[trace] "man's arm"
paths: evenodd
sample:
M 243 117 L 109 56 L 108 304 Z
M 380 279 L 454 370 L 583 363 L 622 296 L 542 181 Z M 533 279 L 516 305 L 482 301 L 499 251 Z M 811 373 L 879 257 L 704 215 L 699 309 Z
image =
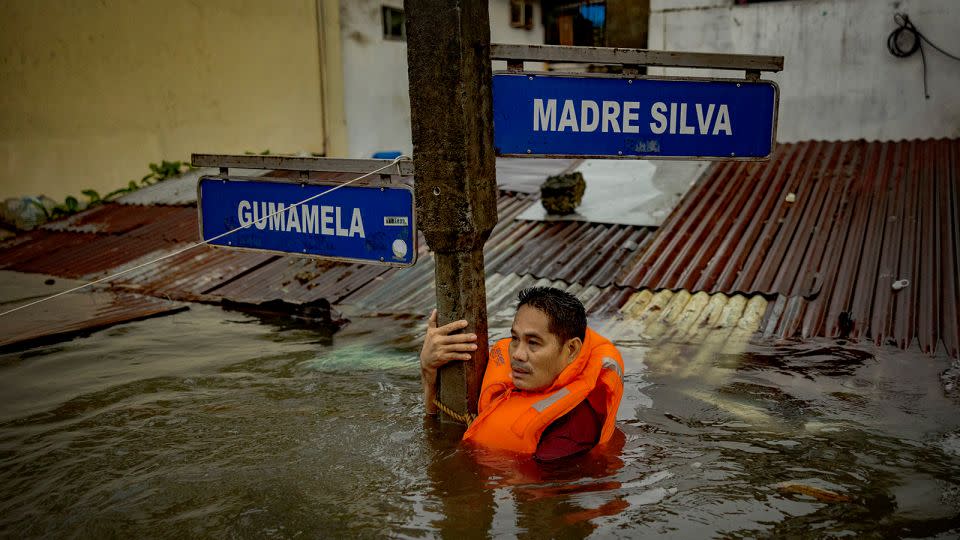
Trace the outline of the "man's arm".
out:
M 434 309 L 429 319 L 423 346 L 420 353 L 421 374 L 424 398 L 425 412 L 431 415 L 436 414 L 437 410 L 434 400 L 436 393 L 437 370 L 448 362 L 457 360 L 462 361 L 470 360 L 472 351 L 477 350 L 476 339 L 476 334 L 453 334 L 469 325 L 465 319 L 456 321 L 437 327 L 437 311 Z

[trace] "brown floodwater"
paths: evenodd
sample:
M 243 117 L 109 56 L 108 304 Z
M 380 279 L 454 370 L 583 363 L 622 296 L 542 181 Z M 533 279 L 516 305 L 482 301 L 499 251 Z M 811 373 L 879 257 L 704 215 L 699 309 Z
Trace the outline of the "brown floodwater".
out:
M 423 419 L 416 357 L 424 320 L 358 317 L 333 336 L 304 324 L 272 321 L 208 306 L 193 306 L 187 313 L 122 325 L 82 338 L 0 356 L 0 534 L 5 537 L 504 537 L 632 537 L 651 535 L 681 538 L 830 537 L 958 537 L 960 530 L 960 402 L 953 388 L 959 376 L 948 359 L 832 341 L 728 347 L 650 341 L 606 320 L 593 323 L 614 332 L 627 367 L 618 436 L 612 448 L 549 467 L 460 446 L 459 427 Z M 503 336 L 508 321 L 492 321 L 495 335 Z

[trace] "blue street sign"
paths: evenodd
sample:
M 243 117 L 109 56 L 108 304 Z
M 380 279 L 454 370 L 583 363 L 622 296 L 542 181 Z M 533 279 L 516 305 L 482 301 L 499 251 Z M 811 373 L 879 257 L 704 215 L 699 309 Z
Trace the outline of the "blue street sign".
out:
M 779 88 L 771 81 L 699 79 L 643 79 L 601 75 L 561 75 L 518 73 L 497 73 L 493 80 L 494 147 L 500 156 L 726 159 L 767 159 L 772 153 L 775 137 Z
M 209 243 L 219 246 L 303 255 L 346 261 L 409 267 L 415 263 L 417 252 L 413 188 L 406 186 L 374 187 L 366 186 L 345 186 L 300 205 L 296 203 L 327 191 L 336 186 L 205 177 L 198 183 L 198 202 L 202 240 L 210 240 L 232 229 L 244 227 L 237 231 Z

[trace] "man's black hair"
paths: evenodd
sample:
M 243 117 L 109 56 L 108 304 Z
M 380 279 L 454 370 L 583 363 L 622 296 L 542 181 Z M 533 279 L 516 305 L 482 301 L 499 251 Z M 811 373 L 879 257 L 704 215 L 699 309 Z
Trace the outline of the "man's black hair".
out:
M 548 328 L 550 332 L 558 337 L 561 344 L 572 338 L 577 337 L 584 341 L 587 324 L 585 309 L 583 305 L 575 296 L 562 290 L 550 287 L 530 287 L 520 291 L 518 295 L 519 303 L 517 309 L 525 305 L 536 308 L 545 314 L 549 320 Z

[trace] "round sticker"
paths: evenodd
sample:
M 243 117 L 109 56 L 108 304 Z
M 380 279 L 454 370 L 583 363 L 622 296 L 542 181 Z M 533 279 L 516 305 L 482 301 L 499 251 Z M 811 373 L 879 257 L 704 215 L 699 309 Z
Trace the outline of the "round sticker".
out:
M 402 239 L 395 239 L 392 244 L 392 250 L 395 257 L 399 259 L 403 259 L 406 255 L 408 250 L 406 242 Z

